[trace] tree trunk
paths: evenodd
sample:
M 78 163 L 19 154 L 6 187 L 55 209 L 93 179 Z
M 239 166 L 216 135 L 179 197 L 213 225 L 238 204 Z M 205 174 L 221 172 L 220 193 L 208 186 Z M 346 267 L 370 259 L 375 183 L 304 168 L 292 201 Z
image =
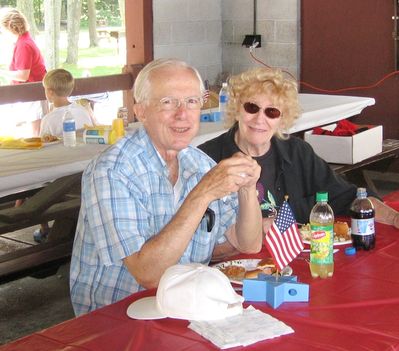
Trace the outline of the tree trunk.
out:
M 44 0 L 44 13 L 45 31 L 46 63 L 47 69 L 53 69 L 59 67 L 59 48 L 60 28 L 61 6 L 61 0 Z
M 125 0 L 118 0 L 119 8 L 121 19 L 121 24 L 122 28 L 125 28 Z
M 97 47 L 98 45 L 98 40 L 96 26 L 96 15 L 95 0 L 87 0 L 88 12 L 89 35 L 90 41 L 90 47 Z
M 39 33 L 34 17 L 34 12 L 33 1 L 31 0 L 17 0 L 16 5 L 16 6 L 25 16 L 30 26 L 30 33 L 33 38 Z
M 82 0 L 68 0 L 67 15 L 67 35 L 68 39 L 67 54 L 66 63 L 71 64 L 76 64 L 78 61 L 78 48 L 80 24 L 81 12 L 81 4 Z

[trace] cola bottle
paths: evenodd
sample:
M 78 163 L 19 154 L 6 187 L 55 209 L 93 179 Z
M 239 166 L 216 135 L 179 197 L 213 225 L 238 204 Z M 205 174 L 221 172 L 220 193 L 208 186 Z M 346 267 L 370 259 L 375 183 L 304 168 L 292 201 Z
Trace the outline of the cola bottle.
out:
M 367 197 L 367 192 L 365 188 L 357 188 L 357 195 L 356 199 L 352 203 L 350 208 L 351 222 L 351 237 L 353 246 L 358 250 L 360 249 L 369 250 L 374 248 L 376 239 L 375 232 L 375 227 L 374 222 L 375 212 L 374 207 L 372 203 Z

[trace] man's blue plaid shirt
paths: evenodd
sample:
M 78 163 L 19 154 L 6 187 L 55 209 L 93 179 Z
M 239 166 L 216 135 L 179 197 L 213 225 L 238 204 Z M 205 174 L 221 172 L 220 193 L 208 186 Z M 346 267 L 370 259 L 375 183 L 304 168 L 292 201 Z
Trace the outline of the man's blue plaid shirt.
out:
M 178 153 L 179 167 L 179 178 L 174 188 L 168 178 L 168 170 L 164 161 L 158 154 L 145 130 L 141 128 L 132 135 L 123 139 L 92 161 L 85 170 L 82 179 L 82 203 L 72 255 L 70 277 L 71 297 L 75 313 L 79 315 L 119 300 L 135 292 L 143 289 L 135 280 L 123 264 L 122 259 L 140 250 L 144 243 L 159 232 L 172 218 L 188 194 L 196 185 L 206 172 L 214 166 L 215 162 L 200 150 L 190 146 Z M 193 237 L 180 260 L 180 263 L 197 262 L 205 264 L 209 263 L 215 244 L 225 242 L 224 232 L 235 222 L 238 209 L 238 200 L 236 195 L 212 202 L 209 207 L 215 212 L 215 224 L 211 232 L 207 232 L 206 218 L 202 220 Z

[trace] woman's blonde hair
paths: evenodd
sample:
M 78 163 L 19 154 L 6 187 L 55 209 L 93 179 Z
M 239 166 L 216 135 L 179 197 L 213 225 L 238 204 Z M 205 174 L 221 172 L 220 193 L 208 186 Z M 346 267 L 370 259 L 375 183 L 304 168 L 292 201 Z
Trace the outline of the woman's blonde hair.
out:
M 293 79 L 284 77 L 283 73 L 280 69 L 260 67 L 249 70 L 237 75 L 231 76 L 228 81 L 229 97 L 227 108 L 227 116 L 226 123 L 230 127 L 235 123 L 238 117 L 240 106 L 253 96 L 260 94 L 264 94 L 268 96 L 272 104 L 282 112 L 282 119 L 279 130 L 276 131 L 276 136 L 283 139 L 287 137 L 285 134 L 299 116 L 301 112 L 298 97 L 297 83 Z
M 27 20 L 25 16 L 21 12 L 14 8 L 6 8 L 1 10 L 0 17 L 0 25 L 12 33 L 16 35 L 21 35 L 29 30 L 29 25 Z

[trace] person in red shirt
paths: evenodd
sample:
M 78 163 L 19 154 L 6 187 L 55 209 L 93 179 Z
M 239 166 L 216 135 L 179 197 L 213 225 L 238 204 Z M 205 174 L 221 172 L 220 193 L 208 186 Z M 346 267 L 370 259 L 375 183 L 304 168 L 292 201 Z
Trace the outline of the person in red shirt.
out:
M 0 15 L 0 26 L 3 34 L 8 37 L 15 43 L 12 59 L 8 70 L 0 70 L 0 75 L 9 79 L 11 84 L 18 84 L 30 82 L 41 82 L 46 73 L 46 69 L 44 59 L 38 47 L 30 35 L 28 22 L 23 14 L 15 8 L 5 8 Z M 32 122 L 32 134 L 38 134 L 40 126 L 40 119 L 43 115 L 41 112 L 39 117 L 34 111 L 41 111 L 43 109 L 33 105 L 44 105 L 39 101 L 32 103 L 32 115 L 28 122 Z
M 46 73 L 46 69 L 44 59 L 39 49 L 36 44 L 30 36 L 28 23 L 24 15 L 16 9 L 11 8 L 3 11 L 0 21 L 0 25 L 3 32 L 11 37 L 15 44 L 12 60 L 9 67 L 9 71 L 3 71 L 2 73 L 12 80 L 12 84 L 17 84 L 29 82 L 37 82 L 41 81 Z

